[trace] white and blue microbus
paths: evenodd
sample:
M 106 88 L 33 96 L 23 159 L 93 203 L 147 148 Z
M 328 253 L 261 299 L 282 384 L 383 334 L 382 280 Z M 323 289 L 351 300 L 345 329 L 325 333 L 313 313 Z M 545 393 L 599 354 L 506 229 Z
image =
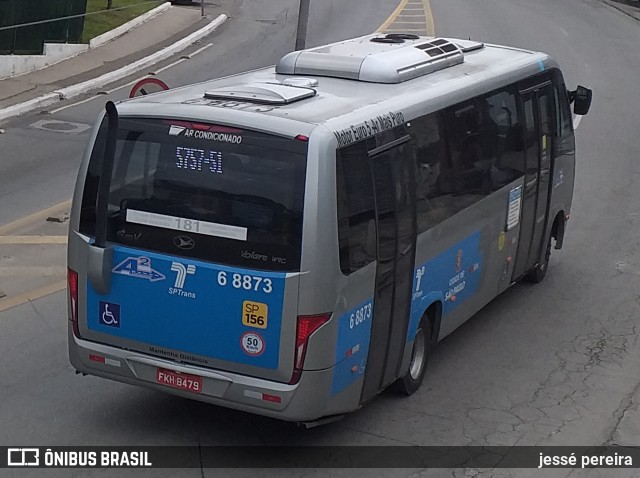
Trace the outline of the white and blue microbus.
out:
M 79 172 L 72 208 L 68 249 L 70 361 L 79 372 L 164 391 L 210 403 L 292 421 L 316 423 L 357 409 L 391 384 L 404 394 L 414 393 L 422 382 L 430 348 L 522 277 L 540 281 L 546 273 L 551 247 L 561 248 L 572 201 L 575 155 L 571 102 L 576 114 L 586 114 L 592 93 L 584 87 L 568 92 L 557 64 L 546 54 L 456 39 L 376 34 L 289 54 L 272 67 L 108 105 L 98 121 Z

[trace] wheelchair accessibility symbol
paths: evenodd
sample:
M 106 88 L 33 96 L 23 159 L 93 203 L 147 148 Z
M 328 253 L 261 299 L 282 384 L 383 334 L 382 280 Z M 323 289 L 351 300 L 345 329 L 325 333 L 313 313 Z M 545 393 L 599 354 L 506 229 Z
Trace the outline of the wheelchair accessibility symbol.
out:
M 99 316 L 99 324 L 111 327 L 120 328 L 120 305 L 112 303 L 104 302 L 100 301 Z

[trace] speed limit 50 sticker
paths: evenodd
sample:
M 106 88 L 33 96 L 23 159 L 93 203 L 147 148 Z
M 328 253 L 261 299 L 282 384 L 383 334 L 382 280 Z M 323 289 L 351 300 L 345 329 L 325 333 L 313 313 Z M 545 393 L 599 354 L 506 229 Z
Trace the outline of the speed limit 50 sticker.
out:
M 258 356 L 263 353 L 265 348 L 265 344 L 264 340 L 260 334 L 253 332 L 245 332 L 241 337 L 241 344 L 243 351 L 247 354 L 251 356 Z

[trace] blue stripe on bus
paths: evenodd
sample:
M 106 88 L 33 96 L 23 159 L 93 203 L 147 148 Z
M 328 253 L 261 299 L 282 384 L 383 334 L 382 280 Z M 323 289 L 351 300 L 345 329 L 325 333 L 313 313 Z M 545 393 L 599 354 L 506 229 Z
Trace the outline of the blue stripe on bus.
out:
M 414 276 L 409 326 L 407 333 L 407 341 L 412 340 L 422 317 L 428 306 L 439 300 L 443 305 L 443 318 L 475 294 L 479 285 L 483 264 L 480 249 L 480 232 L 478 231 L 416 268 Z M 336 395 L 362 377 L 366 368 L 366 361 L 370 344 L 372 316 L 367 314 L 369 306 L 373 311 L 373 299 L 371 298 L 340 316 L 338 326 L 337 343 L 332 388 L 332 395 Z M 384 353 L 382 350 L 373 353 Z M 359 315 L 362 310 L 365 315 Z
M 335 395 L 359 379 L 364 375 L 370 342 L 373 307 L 373 298 L 370 298 L 353 309 L 343 314 L 338 320 L 338 329 L 335 361 L 337 365 L 334 370 L 332 386 L 332 395 Z
M 87 323 L 90 330 L 146 344 L 148 348 L 164 356 L 181 359 L 192 354 L 197 358 L 216 359 L 271 369 L 278 368 L 285 281 L 286 274 L 239 269 L 116 246 L 114 253 L 112 280 L 110 294 L 100 295 L 88 284 Z M 248 314 L 246 318 L 253 326 L 245 325 L 242 320 Z
M 483 263 L 483 259 L 480 247 L 480 232 L 478 231 L 426 262 L 417 266 L 414 275 L 410 320 L 407 337 L 408 341 L 412 340 L 422 317 L 429 306 L 435 302 L 440 301 L 443 305 L 442 315 L 443 319 L 473 295 L 479 286 Z

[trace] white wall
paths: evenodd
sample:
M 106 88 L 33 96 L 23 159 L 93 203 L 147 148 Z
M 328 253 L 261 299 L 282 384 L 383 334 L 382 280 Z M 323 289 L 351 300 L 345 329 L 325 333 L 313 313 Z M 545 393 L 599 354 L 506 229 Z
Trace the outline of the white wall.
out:
M 44 43 L 44 55 L 0 55 L 0 79 L 27 73 L 34 70 L 40 69 L 71 57 L 88 50 L 89 46 L 85 44 L 68 44 Z

